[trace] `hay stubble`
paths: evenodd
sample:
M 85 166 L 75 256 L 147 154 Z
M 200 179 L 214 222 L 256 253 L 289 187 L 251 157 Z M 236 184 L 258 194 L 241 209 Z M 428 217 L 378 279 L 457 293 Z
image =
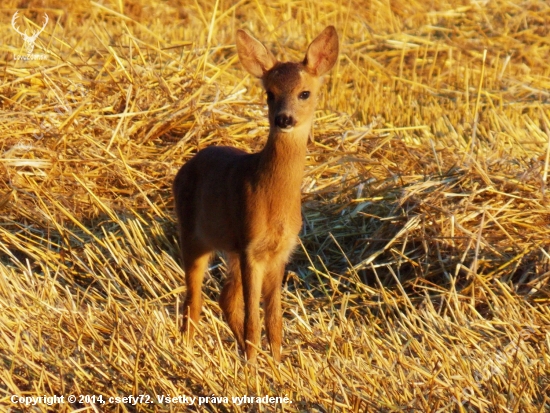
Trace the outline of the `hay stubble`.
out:
M 22 10 L 29 31 L 45 9 L 51 21 L 37 42 L 35 53 L 49 53 L 48 61 L 13 61 L 23 42 L 8 23 L 19 4 L 7 2 L 1 11 L 1 52 L 0 173 L 0 409 L 24 410 L 8 401 L 11 395 L 77 394 L 128 395 L 286 395 L 294 402 L 283 406 L 208 404 L 206 411 L 447 411 L 542 412 L 550 408 L 550 313 L 548 309 L 549 215 L 546 181 L 548 170 L 550 63 L 550 9 L 545 1 L 530 0 L 517 2 L 441 2 L 427 6 L 420 2 L 239 2 L 209 1 L 182 6 L 174 2 L 95 2 L 76 4 L 28 2 L 30 10 Z M 170 186 L 176 170 L 199 149 L 209 145 L 231 145 L 254 152 L 262 146 L 268 131 L 261 87 L 238 66 L 234 46 L 235 29 L 244 27 L 266 39 L 280 58 L 295 59 L 314 34 L 329 23 L 337 26 L 342 40 L 342 54 L 321 99 L 304 178 L 302 246 L 293 257 L 283 296 L 285 348 L 283 364 L 275 367 L 268 355 L 260 356 L 255 375 L 245 369 L 216 302 L 223 276 L 224 260 L 215 261 L 205 283 L 206 306 L 195 346 L 187 348 L 179 332 L 179 305 L 184 276 L 178 264 Z M 185 411 L 184 405 L 86 405 L 38 406 L 38 411 Z

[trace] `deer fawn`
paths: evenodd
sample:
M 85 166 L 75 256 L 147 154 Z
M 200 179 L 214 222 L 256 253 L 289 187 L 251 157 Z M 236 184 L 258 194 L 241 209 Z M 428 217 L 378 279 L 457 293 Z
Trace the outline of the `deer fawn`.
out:
M 187 288 L 187 294 L 184 304 L 184 318 L 183 329 L 192 337 L 201 312 L 201 286 L 211 253 L 216 250 L 225 252 L 228 260 L 229 274 L 220 296 L 219 303 L 240 347 L 246 354 L 247 360 L 255 360 L 256 347 L 260 345 L 260 299 L 263 294 L 267 336 L 274 359 L 279 362 L 281 357 L 282 325 L 281 290 L 285 264 L 296 245 L 301 224 L 301 184 L 305 160 L 307 142 L 314 116 L 315 107 L 323 75 L 333 67 L 338 57 L 338 38 L 334 26 L 328 26 L 309 46 L 304 60 L 300 63 L 280 62 L 257 40 L 243 30 L 237 31 L 237 51 L 241 63 L 250 74 L 261 79 L 267 93 L 268 113 L 270 129 L 266 145 L 259 153 L 249 154 L 233 147 L 208 147 L 198 153 L 179 170 L 173 185 L 182 258 Z

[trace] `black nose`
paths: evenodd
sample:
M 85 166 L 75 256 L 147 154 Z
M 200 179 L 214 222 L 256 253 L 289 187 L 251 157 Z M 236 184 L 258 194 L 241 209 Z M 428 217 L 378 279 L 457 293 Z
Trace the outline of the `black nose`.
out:
M 294 126 L 296 122 L 295 123 L 295 119 L 291 116 L 285 114 L 281 114 L 277 116 L 276 115 L 275 122 L 276 126 L 282 129 L 286 129 Z

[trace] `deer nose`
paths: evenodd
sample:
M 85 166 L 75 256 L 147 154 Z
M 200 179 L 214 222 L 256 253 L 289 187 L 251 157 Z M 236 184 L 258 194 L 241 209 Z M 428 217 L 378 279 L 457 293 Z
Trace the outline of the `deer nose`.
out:
M 293 127 L 296 123 L 295 119 L 293 117 L 286 114 L 280 114 L 276 116 L 275 121 L 276 126 L 282 129 L 287 129 Z

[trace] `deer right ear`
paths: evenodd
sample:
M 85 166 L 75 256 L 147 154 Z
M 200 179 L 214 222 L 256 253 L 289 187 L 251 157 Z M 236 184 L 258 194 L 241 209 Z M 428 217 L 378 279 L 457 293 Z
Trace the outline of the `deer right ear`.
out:
M 239 58 L 242 64 L 247 71 L 254 76 L 260 78 L 277 63 L 277 59 L 265 48 L 265 46 L 245 31 L 243 30 L 237 30 L 237 50 Z

